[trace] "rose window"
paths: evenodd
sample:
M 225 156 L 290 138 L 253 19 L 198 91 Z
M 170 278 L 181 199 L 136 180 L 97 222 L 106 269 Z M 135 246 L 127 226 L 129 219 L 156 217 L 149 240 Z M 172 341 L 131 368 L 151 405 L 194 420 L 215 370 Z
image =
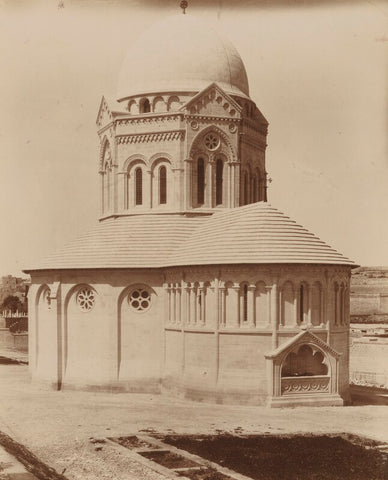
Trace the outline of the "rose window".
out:
M 220 140 L 218 136 L 213 133 L 210 133 L 206 135 L 204 139 L 205 146 L 211 151 L 212 151 L 216 150 L 219 146 L 220 144 Z
M 85 312 L 89 311 L 94 307 L 95 303 L 95 292 L 90 288 L 82 288 L 78 293 L 76 297 L 76 301 L 78 306 L 79 306 L 80 310 Z
M 131 292 L 128 298 L 128 301 L 130 305 L 134 310 L 139 312 L 147 310 L 150 306 L 151 302 L 151 295 L 149 291 L 145 289 L 141 288 L 137 288 Z

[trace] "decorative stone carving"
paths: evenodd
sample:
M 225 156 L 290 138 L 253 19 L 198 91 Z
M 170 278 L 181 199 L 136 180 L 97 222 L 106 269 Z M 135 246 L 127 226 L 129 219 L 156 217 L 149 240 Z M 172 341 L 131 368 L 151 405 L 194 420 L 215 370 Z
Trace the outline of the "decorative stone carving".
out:
M 282 378 L 281 383 L 281 395 L 303 393 L 301 394 L 310 393 L 320 393 L 329 392 L 329 388 L 330 376 L 324 376 L 318 377 L 315 376 L 311 377 L 288 377 Z
M 117 144 L 128 144 L 139 143 L 154 142 L 169 141 L 180 140 L 184 138 L 185 132 L 182 130 L 175 130 L 177 131 L 161 132 L 138 134 L 120 135 L 116 137 Z
M 84 287 L 79 290 L 76 296 L 76 302 L 81 311 L 86 312 L 90 311 L 94 306 L 95 304 L 95 292 L 89 287 Z

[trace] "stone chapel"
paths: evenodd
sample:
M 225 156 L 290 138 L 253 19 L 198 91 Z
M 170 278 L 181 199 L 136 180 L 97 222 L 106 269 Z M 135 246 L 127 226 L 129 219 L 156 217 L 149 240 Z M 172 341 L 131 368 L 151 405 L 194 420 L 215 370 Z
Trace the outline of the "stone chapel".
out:
M 312 405 L 341 405 L 348 400 L 349 342 L 349 285 L 352 262 L 267 202 L 267 176 L 265 158 L 268 122 L 249 95 L 248 79 L 242 59 L 232 44 L 215 30 L 186 13 L 160 22 L 131 46 L 120 73 L 116 99 L 101 99 L 96 122 L 101 147 L 96 158 L 96 173 L 100 180 L 100 217 L 95 228 L 40 263 L 25 270 L 33 279 L 29 294 L 29 346 L 31 379 L 48 383 L 57 389 L 74 388 L 131 392 L 169 393 L 200 401 L 277 406 Z

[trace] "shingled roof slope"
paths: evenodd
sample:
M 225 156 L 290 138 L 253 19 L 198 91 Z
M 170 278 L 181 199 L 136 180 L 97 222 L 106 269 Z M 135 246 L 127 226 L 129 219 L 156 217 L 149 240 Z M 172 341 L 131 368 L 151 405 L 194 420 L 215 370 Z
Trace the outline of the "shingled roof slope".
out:
M 353 262 L 326 244 L 313 234 L 267 203 L 259 202 L 242 207 L 222 211 L 206 219 L 180 247 L 171 260 L 170 264 L 174 265 L 217 264 L 294 263 L 331 264 L 355 265 Z
M 286 263 L 331 264 L 356 266 L 353 262 L 326 244 L 313 234 L 267 203 L 259 202 L 242 207 L 222 210 L 209 216 L 190 216 L 169 214 L 163 215 L 140 215 L 112 218 L 99 223 L 94 229 L 43 261 L 38 268 L 32 268 L 26 271 L 50 269 L 131 268 L 152 268 L 189 265 Z
M 148 267 L 152 268 L 165 266 L 168 259 L 182 242 L 186 240 L 203 219 L 202 217 L 188 217 L 170 214 L 172 215 L 140 215 L 112 218 L 103 221 L 93 229 L 47 258 L 39 266 L 39 270 L 45 269 L 96 268 L 137 268 Z

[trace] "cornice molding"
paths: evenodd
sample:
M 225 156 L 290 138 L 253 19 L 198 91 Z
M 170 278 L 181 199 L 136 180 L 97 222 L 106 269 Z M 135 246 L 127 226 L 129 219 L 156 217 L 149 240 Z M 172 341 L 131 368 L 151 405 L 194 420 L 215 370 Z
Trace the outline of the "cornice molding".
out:
M 238 124 L 242 123 L 240 118 L 235 118 L 219 116 L 206 115 L 196 114 L 185 114 L 184 116 L 185 120 L 190 121 L 195 119 L 196 120 L 207 121 L 211 122 L 228 123 L 234 123 Z
M 144 143 L 153 142 L 170 141 L 183 140 L 185 136 L 185 130 L 171 130 L 173 131 L 161 132 L 150 132 L 146 133 L 126 134 L 116 136 L 116 144 L 123 144 Z
M 174 121 L 183 118 L 183 113 L 174 112 L 174 113 L 150 114 L 143 115 L 138 115 L 135 117 L 130 117 L 117 119 L 113 122 L 119 126 L 125 125 L 144 124 L 157 123 L 161 121 Z

